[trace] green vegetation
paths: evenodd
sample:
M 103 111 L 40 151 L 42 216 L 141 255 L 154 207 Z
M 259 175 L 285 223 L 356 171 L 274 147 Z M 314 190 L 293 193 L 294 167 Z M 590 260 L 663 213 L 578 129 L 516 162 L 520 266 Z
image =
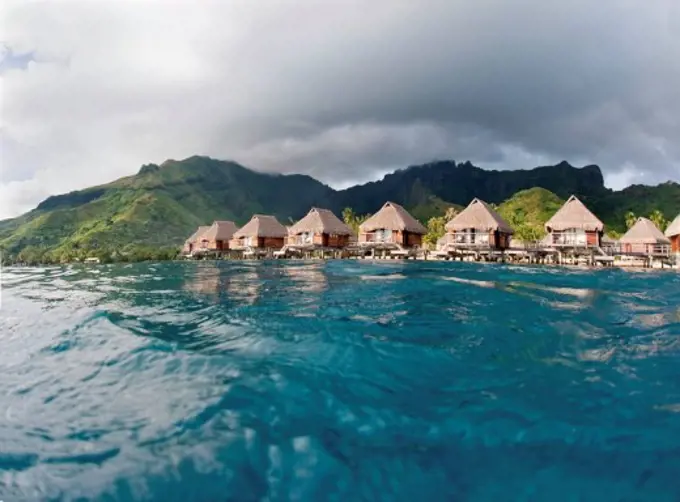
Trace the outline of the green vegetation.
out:
M 2 265 L 49 265 L 79 262 L 84 262 L 88 259 L 96 258 L 101 263 L 153 261 L 163 261 L 176 259 L 180 250 L 176 247 L 159 247 L 129 245 L 119 249 L 105 247 L 96 249 L 71 247 L 67 246 L 53 249 L 42 246 L 28 246 L 24 248 L 17 254 L 11 254 L 3 253 Z
M 651 220 L 662 232 L 665 231 L 670 222 L 666 219 L 663 213 L 660 210 L 656 209 L 649 214 L 649 220 Z
M 318 201 L 325 199 L 332 192 L 330 188 L 307 176 L 294 175 L 286 176 L 257 173 L 232 162 L 224 162 L 202 157 L 192 157 L 183 161 L 167 161 L 160 166 L 144 165 L 137 175 L 123 178 L 109 184 L 46 199 L 34 210 L 16 219 L 0 222 L 0 249 L 4 250 L 5 260 L 26 259 L 33 262 L 41 255 L 41 260 L 73 260 L 110 251 L 117 261 L 126 255 L 128 248 L 133 247 L 132 255 L 149 256 L 149 250 L 167 247 L 177 248 L 199 225 L 206 225 L 217 219 L 230 219 L 242 225 L 255 213 L 272 213 L 285 222 L 289 216 L 299 217 Z M 163 256 L 168 253 L 153 251 L 152 256 Z
M 445 235 L 446 231 L 445 225 L 458 214 L 459 210 L 454 207 L 449 207 L 443 216 L 435 216 L 430 218 L 427 222 L 427 233 L 423 239 L 424 243 L 428 248 L 433 249 L 435 248 L 438 240 Z
M 527 242 L 537 241 L 545 236 L 544 225 L 560 208 L 565 202 L 554 193 L 542 188 L 532 188 L 527 190 L 520 191 L 498 206 L 497 211 L 515 230 L 515 238 Z
M 200 225 L 208 225 L 217 219 L 227 219 L 243 225 L 254 213 L 274 214 L 282 223 L 300 218 L 313 206 L 328 208 L 342 214 L 346 222 L 354 229 L 388 199 L 401 204 L 429 228 L 426 242 L 434 244 L 443 231 L 442 219 L 448 210 L 459 210 L 476 196 L 497 207 L 499 212 L 516 230 L 517 238 L 536 241 L 544 234 L 543 225 L 569 195 L 575 194 L 601 218 L 610 232 L 621 233 L 626 230 L 627 214 L 647 214 L 663 229 L 667 224 L 666 215 L 673 217 L 680 211 L 680 185 L 670 182 L 654 187 L 636 185 L 615 193 L 605 187 L 598 166 L 576 168 L 566 163 L 523 171 L 485 171 L 469 163 L 437 162 L 397 171 L 376 182 L 336 191 L 308 176 L 296 175 L 273 175 L 255 172 L 235 163 L 195 156 L 181 161 L 169 160 L 160 165 L 147 164 L 136 174 L 104 185 L 48 198 L 32 211 L 15 219 L 0 221 L 0 249 L 3 261 L 44 262 L 55 263 L 97 257 L 104 261 L 112 260 L 163 259 L 174 254 L 184 240 Z
M 654 209 L 647 218 L 652 221 L 663 233 L 671 222 L 667 219 L 662 211 L 658 209 Z M 635 224 L 638 218 L 633 211 L 628 211 L 625 215 L 625 223 L 626 229 L 632 228 Z
M 358 234 L 360 225 L 367 220 L 370 215 L 357 215 L 352 208 L 346 207 L 342 212 L 342 218 L 345 224 L 351 228 L 355 234 Z

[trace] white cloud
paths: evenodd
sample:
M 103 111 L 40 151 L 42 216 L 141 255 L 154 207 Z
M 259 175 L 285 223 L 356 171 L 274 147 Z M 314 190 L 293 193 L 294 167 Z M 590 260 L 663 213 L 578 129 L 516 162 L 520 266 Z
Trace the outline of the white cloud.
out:
M 47 194 L 71 190 L 133 173 L 141 164 L 200 154 L 236 160 L 255 168 L 286 172 L 306 172 L 337 185 L 369 179 L 394 167 L 446 157 L 472 161 L 491 168 L 533 167 L 535 162 L 562 160 L 601 164 L 609 180 L 622 180 L 620 172 L 641 172 L 646 183 L 680 178 L 680 12 L 675 0 L 659 0 L 640 9 L 640 2 L 621 0 L 556 2 L 487 0 L 482 4 L 460 0 L 340 2 L 217 1 L 213 2 L 79 1 L 59 2 L 3 1 L 0 12 L 2 40 L 16 54 L 32 53 L 33 61 L 25 68 L 5 69 L 2 74 L 0 218 L 14 215 L 34 205 Z

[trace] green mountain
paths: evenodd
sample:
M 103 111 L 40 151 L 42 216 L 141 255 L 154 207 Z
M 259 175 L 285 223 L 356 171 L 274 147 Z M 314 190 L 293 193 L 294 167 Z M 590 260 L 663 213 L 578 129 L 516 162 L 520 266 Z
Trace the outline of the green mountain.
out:
M 544 225 L 566 201 L 553 193 L 543 188 L 536 187 L 520 191 L 497 207 L 498 213 L 515 229 L 515 236 L 524 241 L 531 241 L 540 239 L 544 234 Z
M 151 164 L 143 166 L 137 175 L 120 179 L 112 183 L 46 199 L 34 210 L 16 219 L 0 222 L 0 246 L 12 254 L 28 247 L 57 250 L 112 247 L 120 248 L 130 245 L 164 246 L 179 244 L 197 226 L 218 219 L 231 219 L 241 223 L 247 221 L 253 213 L 273 213 L 283 221 L 308 209 L 313 202 L 327 198 L 333 190 L 308 176 L 298 175 L 281 176 L 257 173 L 235 163 L 219 161 L 203 157 L 192 157 L 182 161 L 167 161 L 160 166 Z
M 217 219 L 231 219 L 243 225 L 253 213 L 274 214 L 284 223 L 300 218 L 313 206 L 327 207 L 340 214 L 343 208 L 350 207 L 358 214 L 373 213 L 388 199 L 402 204 L 423 222 L 434 216 L 442 215 L 449 207 L 460 208 L 476 196 L 499 206 L 499 210 L 525 237 L 541 231 L 542 225 L 570 194 L 577 194 L 609 227 L 620 231 L 625 228 L 625 213 L 631 210 L 642 216 L 658 208 L 671 220 L 680 210 L 680 185 L 670 182 L 655 187 L 633 186 L 619 192 L 605 188 L 601 170 L 596 166 L 574 167 L 565 162 L 556 165 L 516 171 L 485 171 L 469 163 L 437 162 L 396 171 L 378 181 L 337 191 L 308 176 L 300 175 L 275 175 L 255 172 L 236 163 L 195 156 L 181 161 L 169 160 L 160 165 L 150 164 L 143 166 L 137 174 L 103 185 L 47 198 L 33 210 L 15 219 L 0 221 L 0 248 L 10 255 L 21 253 L 39 256 L 47 250 L 57 257 L 67 258 L 77 251 L 105 249 L 123 250 L 136 247 L 178 246 L 197 226 L 208 224 Z
M 542 187 L 566 199 L 572 194 L 578 194 L 584 198 L 601 197 L 608 192 L 604 185 L 604 180 L 599 167 L 592 165 L 577 169 L 564 161 L 554 166 L 539 167 L 529 170 L 505 171 L 487 171 L 474 166 L 469 162 L 456 164 L 452 161 L 441 161 L 418 166 L 412 166 L 385 176 L 382 180 L 350 188 L 338 193 L 335 198 L 336 207 L 353 207 L 357 213 L 367 213 L 375 211 L 386 200 L 392 200 L 400 203 L 407 207 L 415 206 L 431 197 L 459 205 L 467 205 L 475 196 L 490 203 L 500 204 L 519 191 L 536 187 Z

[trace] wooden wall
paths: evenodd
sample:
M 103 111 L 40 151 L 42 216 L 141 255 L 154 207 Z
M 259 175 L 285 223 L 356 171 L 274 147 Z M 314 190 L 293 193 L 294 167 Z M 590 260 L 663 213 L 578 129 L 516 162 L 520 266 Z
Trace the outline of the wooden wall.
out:
M 342 248 L 348 246 L 349 242 L 349 236 L 343 235 L 325 234 L 317 233 L 313 235 L 312 242 L 313 245 L 321 247 L 334 248 Z M 288 244 L 294 246 L 299 244 L 299 235 L 290 235 L 287 240 Z
M 253 240 L 253 247 L 262 248 L 269 249 L 267 248 L 275 249 L 279 249 L 283 247 L 286 239 L 284 237 L 278 238 L 272 238 L 268 237 L 264 238 L 258 238 L 256 244 Z

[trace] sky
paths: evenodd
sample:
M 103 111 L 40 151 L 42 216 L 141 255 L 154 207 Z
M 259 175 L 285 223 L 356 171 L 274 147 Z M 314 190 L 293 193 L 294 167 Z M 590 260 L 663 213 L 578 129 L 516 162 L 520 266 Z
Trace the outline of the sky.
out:
M 36 206 L 46 196 L 102 183 L 137 172 L 142 164 L 199 155 L 234 161 L 263 172 L 307 173 L 337 188 L 371 180 L 408 165 L 444 159 L 467 160 L 487 169 L 529 168 L 567 160 L 574 165 L 599 164 L 608 186 L 617 189 L 632 183 L 654 184 L 668 180 L 680 181 L 680 3 L 676 0 L 554 0 L 371 0 L 253 0 L 190 1 L 78 0 L 42 2 L 3 0 L 0 6 L 0 218 L 13 217 Z

